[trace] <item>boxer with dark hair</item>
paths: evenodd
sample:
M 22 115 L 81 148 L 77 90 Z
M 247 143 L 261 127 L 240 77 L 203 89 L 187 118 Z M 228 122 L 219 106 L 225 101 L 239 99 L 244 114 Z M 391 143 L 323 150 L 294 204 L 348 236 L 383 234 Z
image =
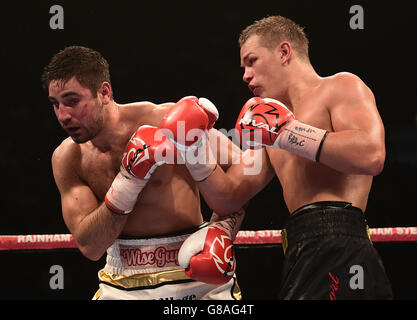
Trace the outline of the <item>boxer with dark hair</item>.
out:
M 284 199 L 290 213 L 283 232 L 283 245 L 285 253 L 281 299 L 389 299 L 393 295 L 381 260 L 370 240 L 364 215 L 373 178 L 383 170 L 385 158 L 384 129 L 372 92 L 357 75 L 345 72 L 326 77 L 318 76 L 308 57 L 308 40 L 302 28 L 290 19 L 280 16 L 272 16 L 260 20 L 247 27 L 241 34 L 239 40 L 240 45 L 241 65 L 244 69 L 243 80 L 255 96 L 245 104 L 237 120 L 236 128 L 242 144 L 247 149 L 241 157 L 253 156 L 260 168 L 259 173 L 255 175 L 245 174 L 245 160 L 232 165 L 225 174 L 221 167 L 216 167 L 211 174 L 197 185 L 210 207 L 219 215 L 226 215 L 238 209 L 261 190 L 276 175 L 282 186 Z M 363 271 L 363 284 L 360 288 L 351 285 L 352 275 L 349 270 L 358 265 Z
M 176 104 L 170 103 L 158 105 L 148 102 L 139 102 L 123 105 L 114 102 L 108 64 L 100 53 L 89 48 L 73 46 L 68 47 L 56 54 L 45 68 L 42 79 L 58 121 L 69 136 L 55 150 L 52 157 L 53 174 L 61 196 L 63 218 L 81 252 L 90 260 L 99 260 L 107 251 L 106 266 L 99 272 L 100 288 L 95 299 L 240 299 L 240 292 L 234 276 L 235 265 L 231 243 L 235 228 L 239 227 L 244 212 L 234 213 L 228 217 L 218 217 L 214 213 L 210 223 L 204 223 L 200 206 L 199 192 L 195 182 L 185 166 L 177 163 L 175 148 L 171 142 L 165 138 L 158 128 L 164 116 Z M 240 155 L 240 149 L 218 131 L 212 128 L 217 115 L 212 119 L 206 118 L 202 128 L 216 145 L 218 152 L 210 170 L 217 165 L 216 159 L 227 159 L 218 165 L 225 170 L 230 166 L 233 154 Z M 183 269 L 178 260 L 179 249 L 187 238 L 196 231 L 200 236 L 193 242 L 200 241 L 205 260 L 194 257 L 182 257 Z M 228 246 L 222 247 L 218 244 L 218 238 L 227 239 Z M 210 102 L 205 98 L 206 105 L 210 108 Z

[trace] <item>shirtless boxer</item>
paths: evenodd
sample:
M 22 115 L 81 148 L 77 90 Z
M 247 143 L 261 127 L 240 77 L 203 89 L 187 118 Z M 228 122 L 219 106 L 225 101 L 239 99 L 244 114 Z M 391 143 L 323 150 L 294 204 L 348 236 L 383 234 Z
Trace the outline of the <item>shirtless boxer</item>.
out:
M 211 208 L 219 214 L 228 214 L 240 207 L 261 190 L 276 174 L 282 186 L 284 199 L 290 213 L 283 232 L 283 244 L 285 255 L 282 286 L 279 299 L 390 299 L 392 295 L 390 284 L 379 256 L 369 239 L 364 215 L 373 177 L 382 171 L 385 159 L 384 128 L 371 90 L 355 75 L 344 72 L 326 77 L 318 76 L 310 62 L 308 52 L 308 41 L 302 28 L 289 19 L 279 16 L 272 16 L 257 21 L 242 32 L 239 39 L 240 46 L 241 64 L 244 69 L 243 79 L 255 96 L 245 104 L 237 120 L 236 129 L 244 147 L 249 148 L 243 155 L 256 154 L 256 160 L 261 169 L 258 175 L 244 174 L 245 161 L 232 165 L 226 173 L 219 166 L 203 181 L 198 183 L 200 191 Z M 359 276 L 363 281 L 363 286 L 355 286 Z M 354 270 L 362 270 L 360 275 Z
M 229 224 L 221 231 L 222 224 L 228 218 L 210 224 L 204 223 L 200 208 L 199 192 L 195 182 L 184 165 L 175 165 L 173 161 L 158 161 L 157 156 L 173 150 L 173 144 L 167 140 L 158 139 L 156 133 L 162 118 L 174 103 L 156 105 L 148 101 L 123 105 L 114 102 L 107 61 L 97 52 L 86 47 L 71 46 L 56 54 L 45 68 L 42 77 L 43 85 L 49 92 L 49 99 L 59 122 L 69 136 L 55 150 L 52 157 L 52 165 L 55 180 L 61 195 L 63 218 L 81 252 L 90 260 L 99 260 L 107 250 L 106 266 L 99 272 L 100 290 L 95 294 L 96 299 L 234 299 L 240 298 L 240 292 L 232 272 L 211 276 L 207 274 L 203 261 L 197 257 L 194 269 L 185 271 L 178 263 L 178 251 L 185 239 L 196 232 L 199 237 L 193 237 L 202 247 L 208 243 L 204 236 L 214 237 L 233 231 Z M 233 152 L 240 154 L 239 149 L 212 127 L 215 120 L 205 124 L 211 138 L 226 147 L 230 160 Z M 194 278 L 206 280 L 212 284 L 191 280 L 189 274 Z M 225 171 L 229 164 L 220 164 Z M 219 152 L 224 152 L 226 148 L 218 148 Z M 230 261 L 221 261 L 230 266 Z M 215 226 L 220 222 L 220 229 Z

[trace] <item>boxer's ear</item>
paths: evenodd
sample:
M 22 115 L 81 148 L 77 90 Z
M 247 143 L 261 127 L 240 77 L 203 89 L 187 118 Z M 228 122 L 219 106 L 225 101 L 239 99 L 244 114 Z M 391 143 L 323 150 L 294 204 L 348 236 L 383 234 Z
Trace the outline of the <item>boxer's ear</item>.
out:
M 293 49 L 291 45 L 288 41 L 282 41 L 276 48 L 276 53 L 279 59 L 281 60 L 281 64 L 284 65 L 288 64 L 293 54 Z
M 98 95 L 99 95 L 101 100 L 104 105 L 108 104 L 112 99 L 112 89 L 110 83 L 106 81 L 104 81 L 98 90 Z

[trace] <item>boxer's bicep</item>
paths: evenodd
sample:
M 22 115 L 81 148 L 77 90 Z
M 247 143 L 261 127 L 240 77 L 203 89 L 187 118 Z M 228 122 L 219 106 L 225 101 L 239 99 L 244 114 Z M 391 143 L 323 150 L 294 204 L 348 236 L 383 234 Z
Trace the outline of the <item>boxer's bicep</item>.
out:
M 94 194 L 88 185 L 85 184 L 76 173 L 76 171 L 71 165 L 71 161 L 66 161 L 55 151 L 52 160 L 53 175 L 61 197 L 61 205 L 64 221 L 71 233 L 74 233 L 81 222 L 88 214 L 98 207 L 98 202 Z
M 379 173 L 382 169 L 385 156 L 385 136 L 384 127 L 376 106 L 375 100 L 371 91 L 359 78 L 351 76 L 344 79 L 335 89 L 336 92 L 329 108 L 332 130 L 327 136 L 323 144 L 320 158 L 320 162 L 344 173 L 356 174 L 375 175 Z
M 89 187 L 82 184 L 71 186 L 68 190 L 61 195 L 61 200 L 63 217 L 66 224 L 73 235 L 85 217 L 95 210 L 99 205 L 93 193 Z
M 341 89 L 335 102 L 329 109 L 331 118 L 332 126 L 335 132 L 346 130 L 357 130 L 367 134 L 371 137 L 376 136 L 374 137 L 380 136 L 384 129 L 381 118 L 378 112 L 374 96 L 371 90 L 358 78 L 354 79 L 346 79 L 343 94 Z

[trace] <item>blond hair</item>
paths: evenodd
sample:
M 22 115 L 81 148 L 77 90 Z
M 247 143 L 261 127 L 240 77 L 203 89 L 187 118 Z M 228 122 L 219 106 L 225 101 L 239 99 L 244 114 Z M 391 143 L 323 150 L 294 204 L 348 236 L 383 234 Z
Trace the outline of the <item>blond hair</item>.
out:
M 277 15 L 275 16 L 270 16 L 256 21 L 252 24 L 246 27 L 241 33 L 239 37 L 239 44 L 241 48 L 251 35 L 257 35 L 261 37 L 261 41 L 262 45 L 270 49 L 273 49 L 283 41 L 288 41 L 301 58 L 308 58 L 308 40 L 303 28 L 290 19 Z

